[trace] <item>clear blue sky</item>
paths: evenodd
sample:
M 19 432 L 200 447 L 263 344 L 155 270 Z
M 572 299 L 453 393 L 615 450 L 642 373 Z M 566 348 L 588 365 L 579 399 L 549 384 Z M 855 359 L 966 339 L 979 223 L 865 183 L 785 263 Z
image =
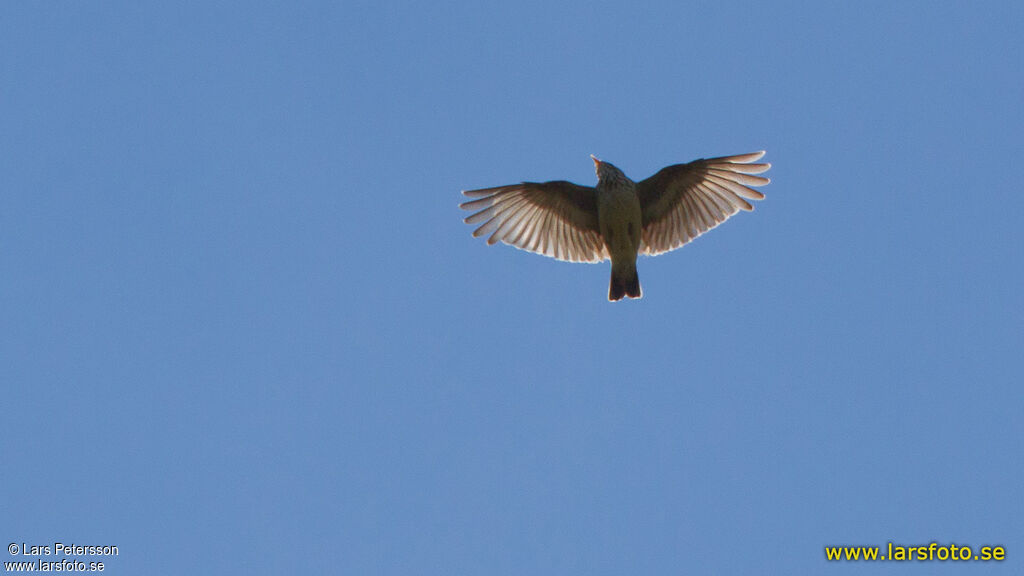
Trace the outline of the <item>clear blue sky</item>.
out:
M 0 533 L 7 542 L 118 545 L 108 574 L 620 574 L 1021 573 L 1023 556 L 1024 252 L 1019 161 L 1024 125 L 1024 10 L 1019 2 L 965 3 L 492 3 L 8 2 L 0 10 L 0 326 L 3 409 Z M 761 149 L 773 166 L 766 200 L 677 252 L 639 261 L 643 300 L 608 304 L 608 265 L 567 264 L 470 237 L 459 190 L 549 178 L 594 184 L 592 152 L 639 180 L 667 164 Z M 1008 560 L 995 564 L 828 564 L 824 545 L 881 545 L 909 544 L 1005 545 Z

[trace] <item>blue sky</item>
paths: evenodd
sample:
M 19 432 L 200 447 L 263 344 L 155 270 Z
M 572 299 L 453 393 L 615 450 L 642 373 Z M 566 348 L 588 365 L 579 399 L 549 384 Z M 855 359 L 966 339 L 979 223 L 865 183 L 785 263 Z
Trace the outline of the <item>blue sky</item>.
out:
M 118 545 L 108 573 L 645 574 L 975 573 L 974 564 L 829 564 L 825 545 L 1005 545 L 1008 559 L 983 570 L 1019 574 L 1024 545 L 1021 451 L 1024 367 L 1024 264 L 1017 162 L 1024 125 L 1024 12 L 1019 3 L 542 3 L 70 3 L 6 3 L 0 11 L 0 189 L 0 373 L 4 395 L 1 531 L 7 542 Z M 766 200 L 677 252 L 639 261 L 643 300 L 607 303 L 608 265 L 567 264 L 471 238 L 458 191 L 529 180 L 567 179 L 593 185 L 593 153 L 639 180 L 667 164 L 763 149 L 773 166 Z

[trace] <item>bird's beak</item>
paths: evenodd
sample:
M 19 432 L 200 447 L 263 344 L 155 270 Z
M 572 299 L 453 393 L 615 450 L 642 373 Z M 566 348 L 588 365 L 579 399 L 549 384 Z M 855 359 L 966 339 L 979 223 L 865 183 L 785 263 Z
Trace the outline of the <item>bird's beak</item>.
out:
M 590 156 L 594 162 L 595 166 L 595 170 L 599 168 L 601 161 L 592 154 Z

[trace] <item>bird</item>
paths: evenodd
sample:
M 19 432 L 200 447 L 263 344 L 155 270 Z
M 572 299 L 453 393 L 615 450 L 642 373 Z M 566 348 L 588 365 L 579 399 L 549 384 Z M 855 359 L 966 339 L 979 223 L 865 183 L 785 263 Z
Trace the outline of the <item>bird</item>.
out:
M 757 163 L 766 153 L 760 152 L 696 160 L 663 168 L 648 178 L 635 183 L 614 165 L 591 155 L 598 181 L 595 188 L 566 181 L 531 182 L 461 191 L 470 200 L 459 204 L 461 209 L 473 211 L 463 222 L 480 225 L 471 233 L 475 237 L 488 235 L 487 244 L 492 245 L 499 241 L 517 248 L 564 261 L 594 263 L 611 260 L 611 272 L 608 301 L 642 297 L 636 264 L 638 255 L 659 255 L 679 248 L 741 211 L 753 211 L 749 200 L 763 200 L 765 195 L 750 187 L 769 184 L 769 177 L 757 176 L 772 167 L 769 163 Z

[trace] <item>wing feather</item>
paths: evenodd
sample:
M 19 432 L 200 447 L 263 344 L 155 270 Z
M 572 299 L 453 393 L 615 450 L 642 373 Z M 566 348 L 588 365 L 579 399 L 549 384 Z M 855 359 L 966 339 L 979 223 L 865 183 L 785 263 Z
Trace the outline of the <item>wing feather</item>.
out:
M 709 168 L 709 174 L 725 178 L 738 183 L 749 186 L 761 186 L 769 183 L 771 180 L 765 177 L 755 176 L 716 167 Z
M 706 176 L 706 180 L 728 189 L 739 195 L 747 198 L 759 200 L 764 198 L 763 194 L 735 181 L 720 176 L 712 173 L 710 173 Z
M 769 178 L 754 175 L 767 171 L 771 165 L 767 163 L 754 163 L 765 155 L 764 151 L 754 153 L 706 159 L 667 167 L 637 185 L 643 220 L 643 241 L 641 252 L 652 256 L 678 248 L 725 221 L 740 210 L 749 211 L 754 207 L 746 200 L 761 200 L 765 195 L 750 187 L 769 184 Z
M 522 249 L 563 260 L 578 262 L 599 262 L 609 257 L 599 232 L 595 189 L 563 181 L 553 181 L 541 183 L 529 182 L 513 185 L 463 191 L 464 196 L 474 199 L 460 204 L 461 208 L 475 212 L 463 220 L 469 224 L 481 224 L 473 232 L 474 237 L 488 235 L 487 244 L 493 244 L 499 241 Z

